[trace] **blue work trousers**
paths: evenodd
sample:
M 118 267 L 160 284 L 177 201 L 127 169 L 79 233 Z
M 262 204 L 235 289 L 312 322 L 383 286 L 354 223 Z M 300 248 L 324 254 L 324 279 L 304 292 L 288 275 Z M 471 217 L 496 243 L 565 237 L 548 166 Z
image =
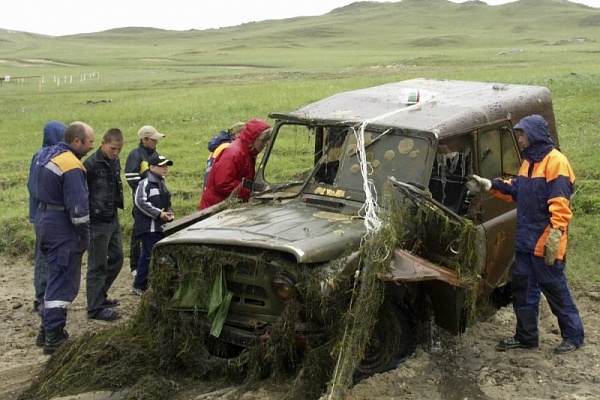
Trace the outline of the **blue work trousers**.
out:
M 80 287 L 82 254 L 87 250 L 88 240 L 79 237 L 66 211 L 44 210 L 39 210 L 36 216 L 36 233 L 40 241 L 40 248 L 46 258 L 48 269 L 48 278 L 44 300 L 44 307 L 41 312 L 43 327 L 47 330 L 64 329 L 67 319 L 67 309 L 77 296 Z
M 88 313 L 93 313 L 103 308 L 103 304 L 108 296 L 108 292 L 122 268 L 124 256 L 123 254 L 122 239 L 120 224 L 116 214 L 112 222 L 103 223 L 93 222 L 90 226 L 90 243 L 88 249 L 88 259 L 86 280 L 87 308 Z
M 149 269 L 153 247 L 162 237 L 162 232 L 151 232 L 142 234 L 140 236 L 142 244 L 142 248 L 139 262 L 137 268 L 137 274 L 134 280 L 133 287 L 144 291 L 147 290 L 148 284 Z
M 525 344 L 533 346 L 539 345 L 539 333 L 538 329 L 539 307 L 541 292 L 545 296 L 553 314 L 557 317 L 562 339 L 580 347 L 584 341 L 584 328 L 576 305 L 569 290 L 564 272 L 565 263 L 557 259 L 552 266 L 546 265 L 543 257 L 538 257 L 529 253 L 517 252 L 515 258 L 515 266 L 512 283 L 513 305 L 517 320 L 515 339 Z
M 44 301 L 44 296 L 46 288 L 48 276 L 46 257 L 42 252 L 39 239 L 37 234 L 35 239 L 34 260 L 34 285 L 35 295 L 34 299 L 42 305 Z

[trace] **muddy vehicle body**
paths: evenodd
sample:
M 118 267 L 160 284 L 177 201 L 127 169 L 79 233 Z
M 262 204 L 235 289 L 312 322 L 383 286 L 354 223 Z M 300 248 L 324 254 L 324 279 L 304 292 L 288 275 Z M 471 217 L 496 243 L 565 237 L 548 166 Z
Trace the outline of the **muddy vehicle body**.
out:
M 516 176 L 521 162 L 513 125 L 526 115 L 539 114 L 548 120 L 551 134 L 558 145 L 550 92 L 545 87 L 442 80 L 416 79 L 338 94 L 289 113 L 272 113 L 274 135 L 259 164 L 251 202 L 224 209 L 218 205 L 170 225 L 167 236 L 154 247 L 152 268 L 170 268 L 179 271 L 178 286 L 169 307 L 183 315 L 221 314 L 220 318 L 211 318 L 206 327 L 217 341 L 246 349 L 269 339 L 291 297 L 305 302 L 308 296 L 329 296 L 332 291 L 346 290 L 331 282 L 351 282 L 337 277 L 354 275 L 360 261 L 357 255 L 366 232 L 364 205 L 367 201 L 381 202 L 384 186 L 392 182 L 398 200 L 408 199 L 414 204 L 439 211 L 458 228 L 471 223 L 477 233 L 477 298 L 488 298 L 510 282 L 516 220 L 515 206 L 485 193 L 472 195 L 465 186 L 468 175 L 475 174 L 488 178 Z M 465 312 L 468 294 L 455 262 L 459 252 L 452 236 L 441 235 L 442 227 L 434 225 L 421 228 L 419 250 L 394 249 L 388 272 L 379 276 L 385 287 L 387 313 L 375 328 L 364 362 L 358 368 L 366 375 L 390 369 L 414 350 L 419 324 L 433 320 L 437 326 L 453 334 L 460 334 L 468 323 Z M 296 345 L 310 345 L 328 339 L 317 313 L 305 313 L 293 328 Z M 306 292 L 308 278 L 318 284 L 319 291 Z M 221 293 L 216 306 L 208 297 L 216 291 Z M 199 279 L 192 271 L 206 271 L 209 267 L 212 272 Z M 382 339 L 395 334 L 391 341 Z

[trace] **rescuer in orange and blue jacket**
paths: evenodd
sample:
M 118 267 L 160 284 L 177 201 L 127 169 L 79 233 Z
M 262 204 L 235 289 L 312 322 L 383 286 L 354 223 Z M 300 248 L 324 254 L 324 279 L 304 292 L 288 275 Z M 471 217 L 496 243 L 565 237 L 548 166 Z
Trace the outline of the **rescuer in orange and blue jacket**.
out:
M 517 225 L 515 247 L 515 263 L 512 282 L 513 306 L 517 320 L 515 336 L 500 340 L 499 350 L 518 348 L 536 348 L 539 344 L 538 320 L 540 293 L 544 294 L 553 313 L 557 318 L 563 342 L 553 350 L 558 354 L 562 354 L 575 350 L 584 344 L 584 328 L 576 305 L 569 290 L 564 272 L 567 246 L 567 227 L 573 215 L 570 206 L 575 176 L 565 155 L 555 148 L 548 131 L 548 122 L 538 114 L 522 118 L 514 127 L 524 160 L 517 176 L 510 179 L 496 179 L 492 181 L 474 175 L 466 185 L 475 192 L 488 190 L 495 196 L 517 203 Z

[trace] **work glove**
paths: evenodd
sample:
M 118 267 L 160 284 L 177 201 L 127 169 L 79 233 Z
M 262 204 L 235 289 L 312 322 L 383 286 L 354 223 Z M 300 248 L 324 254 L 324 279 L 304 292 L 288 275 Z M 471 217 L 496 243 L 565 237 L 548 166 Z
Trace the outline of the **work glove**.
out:
M 489 191 L 493 183 L 488 179 L 480 177 L 477 175 L 471 175 L 466 183 L 466 187 L 470 192 L 475 193 L 485 192 Z
M 545 244 L 544 250 L 545 264 L 548 265 L 553 265 L 557 257 L 558 253 L 560 240 L 563 234 L 561 230 L 555 228 L 551 228 Z

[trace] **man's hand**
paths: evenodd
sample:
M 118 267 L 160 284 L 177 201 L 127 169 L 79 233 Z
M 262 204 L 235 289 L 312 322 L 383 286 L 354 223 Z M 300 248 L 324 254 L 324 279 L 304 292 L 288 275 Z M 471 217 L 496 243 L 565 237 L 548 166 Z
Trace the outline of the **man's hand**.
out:
M 242 187 L 254 192 L 258 191 L 259 192 L 264 190 L 264 184 L 262 184 L 246 179 L 247 178 L 242 178 Z
M 563 234 L 562 230 L 551 228 L 548 236 L 546 242 L 544 249 L 545 263 L 547 265 L 553 265 L 557 257 L 558 253 L 559 246 L 560 240 Z
M 480 177 L 477 175 L 471 175 L 466 183 L 466 187 L 470 192 L 475 193 L 485 192 L 489 191 L 492 185 L 491 181 L 488 179 Z

